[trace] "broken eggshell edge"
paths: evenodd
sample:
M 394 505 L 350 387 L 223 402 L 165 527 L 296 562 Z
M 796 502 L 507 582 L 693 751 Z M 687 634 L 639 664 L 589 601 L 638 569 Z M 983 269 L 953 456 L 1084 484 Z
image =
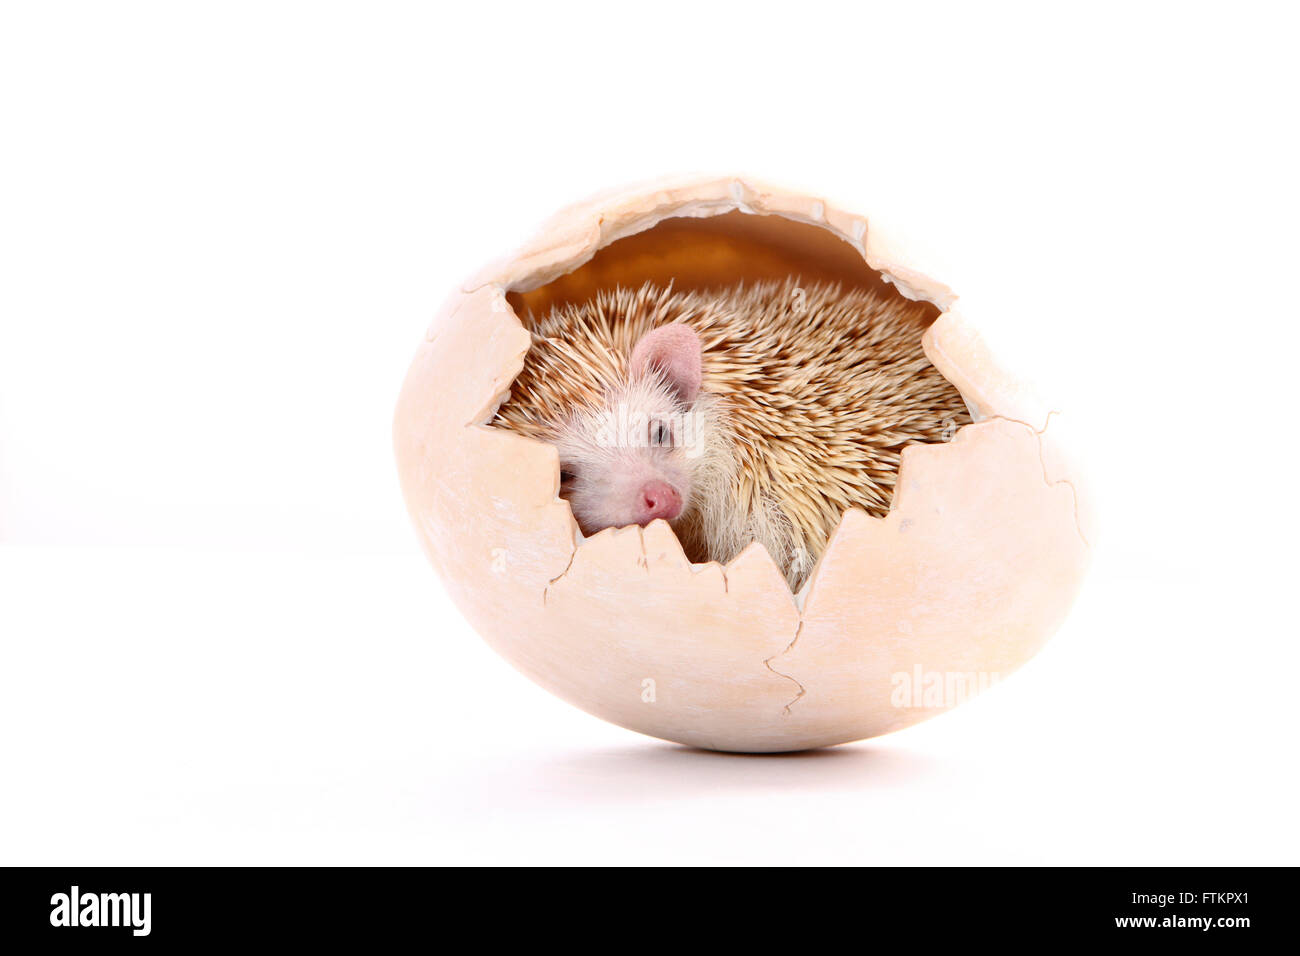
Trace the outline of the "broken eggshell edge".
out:
M 953 291 L 911 267 L 901 246 L 823 200 L 736 178 L 659 181 L 577 204 L 548 221 L 534 241 L 471 280 L 445 304 L 416 355 L 399 398 L 393 430 L 402 488 L 422 545 L 458 608 L 493 648 L 532 680 L 583 710 L 641 733 L 706 749 L 772 753 L 821 747 L 892 732 L 943 711 L 954 702 L 898 697 L 904 681 L 923 674 L 1005 676 L 1030 658 L 1059 626 L 1079 589 L 1089 558 L 1087 502 L 1078 467 L 1058 440 L 1064 420 L 995 360 L 972 325 L 953 309 Z M 531 339 L 504 296 L 542 285 L 579 267 L 607 244 L 673 217 L 718 215 L 733 211 L 785 217 L 827 229 L 851 245 L 905 296 L 933 302 L 942 312 L 922 337 L 926 355 L 963 395 L 975 418 L 948 443 L 907 447 L 891 512 L 878 520 L 857 509 L 847 511 L 803 592 L 794 596 L 767 551 L 753 544 L 725 566 L 690 564 L 666 522 L 604 531 L 583 540 L 559 489 L 555 448 L 487 425 L 521 369 Z

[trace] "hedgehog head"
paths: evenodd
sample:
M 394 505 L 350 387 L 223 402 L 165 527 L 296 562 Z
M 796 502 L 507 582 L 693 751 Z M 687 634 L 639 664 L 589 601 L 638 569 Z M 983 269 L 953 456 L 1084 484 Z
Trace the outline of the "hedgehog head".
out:
M 673 522 L 690 511 L 698 472 L 717 431 L 715 405 L 701 393 L 702 353 L 698 335 L 684 324 L 674 323 L 645 334 L 633 350 L 627 380 L 608 391 L 602 404 L 587 404 L 575 410 L 559 430 L 555 441 L 560 455 L 561 495 L 569 501 L 577 523 L 586 535 L 605 528 L 648 523 L 658 518 Z

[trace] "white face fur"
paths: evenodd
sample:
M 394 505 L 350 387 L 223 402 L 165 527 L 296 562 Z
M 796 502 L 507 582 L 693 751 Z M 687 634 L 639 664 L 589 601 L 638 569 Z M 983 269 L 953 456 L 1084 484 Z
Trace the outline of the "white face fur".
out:
M 556 437 L 561 469 L 561 495 L 567 499 L 584 534 L 592 534 L 604 528 L 647 523 L 658 518 L 673 522 L 692 508 L 693 476 L 709 442 L 717 439 L 712 403 L 700 397 L 702 351 L 697 335 L 684 324 L 668 324 L 644 336 L 633 351 L 628 382 L 608 396 L 605 406 L 577 409 L 560 428 Z

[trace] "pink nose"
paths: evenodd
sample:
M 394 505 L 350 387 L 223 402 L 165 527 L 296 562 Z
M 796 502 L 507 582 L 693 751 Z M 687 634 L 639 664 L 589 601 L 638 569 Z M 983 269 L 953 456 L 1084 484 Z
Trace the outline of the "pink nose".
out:
M 667 483 L 656 479 L 645 483 L 641 488 L 638 505 L 641 516 L 639 523 L 644 524 L 656 519 L 673 520 L 679 515 L 682 505 L 681 498 L 677 491 Z

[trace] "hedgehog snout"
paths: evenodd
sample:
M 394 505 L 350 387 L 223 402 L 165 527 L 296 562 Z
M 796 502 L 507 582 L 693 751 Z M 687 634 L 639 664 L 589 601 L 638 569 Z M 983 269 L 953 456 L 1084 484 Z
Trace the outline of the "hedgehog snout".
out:
M 672 485 L 660 480 L 652 480 L 644 483 L 638 493 L 637 505 L 638 513 L 638 524 L 646 524 L 656 519 L 671 521 L 677 518 L 682 510 L 682 497 Z

